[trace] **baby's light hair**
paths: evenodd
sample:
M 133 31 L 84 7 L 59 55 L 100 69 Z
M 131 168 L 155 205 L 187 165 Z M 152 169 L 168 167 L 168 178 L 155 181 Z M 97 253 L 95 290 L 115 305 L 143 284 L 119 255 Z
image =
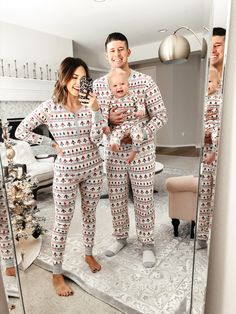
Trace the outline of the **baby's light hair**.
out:
M 123 76 L 128 82 L 128 78 L 129 76 L 127 72 L 119 68 L 115 68 L 111 69 L 107 76 L 108 82 L 110 84 L 112 78 L 114 78 L 116 76 Z

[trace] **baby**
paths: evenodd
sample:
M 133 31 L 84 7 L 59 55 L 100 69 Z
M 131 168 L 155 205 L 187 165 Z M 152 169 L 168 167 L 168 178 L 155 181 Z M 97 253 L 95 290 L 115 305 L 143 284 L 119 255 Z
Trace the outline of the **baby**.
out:
M 115 152 L 119 151 L 121 141 L 125 136 L 130 135 L 132 142 L 132 149 L 128 157 L 127 162 L 130 164 L 134 159 L 137 153 L 140 149 L 140 146 L 144 139 L 142 128 L 140 122 L 142 117 L 144 117 L 145 113 L 145 106 L 139 102 L 138 98 L 133 94 L 132 95 L 129 91 L 128 74 L 120 68 L 116 68 L 111 70 L 108 75 L 108 84 L 112 95 L 110 101 L 105 108 L 103 113 L 105 121 L 105 126 L 103 130 L 106 135 L 110 134 L 110 144 L 111 150 Z M 108 121 L 109 113 L 112 108 L 117 108 L 116 110 L 128 108 L 128 115 L 124 122 L 111 128 L 108 125 Z
M 208 85 L 208 95 L 206 103 L 205 114 L 205 144 L 211 144 L 211 152 L 208 152 L 204 160 L 204 162 L 208 164 L 212 163 L 215 159 L 215 149 L 218 145 L 219 123 L 219 119 L 220 109 L 222 98 L 221 92 L 219 89 L 219 78 L 217 69 L 215 67 L 211 66 L 209 70 Z

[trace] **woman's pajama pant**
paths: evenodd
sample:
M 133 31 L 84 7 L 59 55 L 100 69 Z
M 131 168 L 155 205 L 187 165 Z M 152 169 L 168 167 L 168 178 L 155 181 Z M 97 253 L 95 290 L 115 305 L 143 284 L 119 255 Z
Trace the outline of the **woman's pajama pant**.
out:
M 106 161 L 108 185 L 109 189 L 109 197 L 110 201 L 114 232 L 113 235 L 118 239 L 124 239 L 128 237 L 129 229 L 128 200 L 129 176 L 130 178 L 134 200 L 134 206 L 136 225 L 136 230 L 139 241 L 144 245 L 154 245 L 154 223 L 155 219 L 153 195 L 153 189 L 155 165 L 155 154 L 151 153 L 145 156 L 140 157 L 137 155 L 135 159 L 131 164 L 127 164 L 127 158 L 131 149 L 128 150 L 116 153 L 109 151 L 107 160 Z
M 52 241 L 51 243 L 53 259 L 53 265 L 62 264 L 66 241 L 71 221 L 73 216 L 78 188 L 80 189 L 81 195 L 82 223 L 83 222 L 82 232 L 85 249 L 91 251 L 94 243 L 95 228 L 96 216 L 95 212 L 100 196 L 103 178 L 102 167 L 102 163 L 98 162 L 95 166 L 85 167 L 74 164 L 69 166 L 64 164 L 56 163 L 55 168 L 53 190 L 55 206 L 55 221 L 52 236 Z

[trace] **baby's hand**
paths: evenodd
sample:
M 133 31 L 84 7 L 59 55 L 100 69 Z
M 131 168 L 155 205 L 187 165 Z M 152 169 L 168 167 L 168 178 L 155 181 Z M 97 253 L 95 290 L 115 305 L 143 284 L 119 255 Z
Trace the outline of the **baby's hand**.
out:
M 144 116 L 145 115 L 145 111 L 144 110 L 140 110 L 136 112 L 136 116 L 140 118 Z
M 212 163 L 215 159 L 215 153 L 214 152 L 210 152 L 209 154 L 208 152 L 204 160 L 204 163 L 208 164 L 208 165 Z
M 104 126 L 103 129 L 103 133 L 106 135 L 110 134 L 111 130 L 110 132 L 110 127 L 108 126 Z

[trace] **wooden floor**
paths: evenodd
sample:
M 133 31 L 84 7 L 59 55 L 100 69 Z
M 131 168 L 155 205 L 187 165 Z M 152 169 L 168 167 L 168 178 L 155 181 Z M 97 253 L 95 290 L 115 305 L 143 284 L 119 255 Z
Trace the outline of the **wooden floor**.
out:
M 176 148 L 170 147 L 157 147 L 156 149 L 156 153 L 162 155 L 170 155 L 177 156 L 194 157 L 199 157 L 200 155 L 200 148 L 196 148 L 195 146 L 190 146 L 186 147 L 174 147 Z

